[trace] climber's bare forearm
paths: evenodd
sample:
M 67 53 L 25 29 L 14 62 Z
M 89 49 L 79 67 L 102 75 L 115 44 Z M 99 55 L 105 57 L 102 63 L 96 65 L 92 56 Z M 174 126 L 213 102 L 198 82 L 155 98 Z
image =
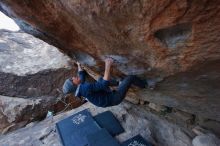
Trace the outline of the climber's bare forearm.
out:
M 103 79 L 105 80 L 109 80 L 110 78 L 111 65 L 113 64 L 113 60 L 111 58 L 107 58 L 105 61 L 105 70 Z
M 111 66 L 106 66 L 105 69 L 104 75 L 103 79 L 105 80 L 109 80 L 110 78 L 110 74 Z
M 82 66 L 78 66 L 78 71 L 82 71 L 84 70 L 80 67 Z
M 83 70 L 80 63 L 78 61 L 77 63 L 78 69 L 78 73 L 79 71 L 83 71 Z

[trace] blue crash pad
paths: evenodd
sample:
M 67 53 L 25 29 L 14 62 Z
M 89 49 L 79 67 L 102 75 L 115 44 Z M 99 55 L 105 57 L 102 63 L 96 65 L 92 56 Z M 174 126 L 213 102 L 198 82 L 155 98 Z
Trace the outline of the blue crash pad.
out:
M 101 113 L 95 116 L 94 117 L 95 120 L 101 128 L 104 128 L 113 136 L 117 135 L 124 132 L 124 130 L 119 121 L 115 117 L 112 112 L 108 111 Z
M 87 139 L 89 144 L 89 146 L 120 146 L 120 144 L 110 135 L 106 129 L 102 129 L 92 134 L 87 135 Z
M 152 146 L 152 144 L 151 144 L 147 141 L 140 135 L 138 135 L 134 137 L 129 139 L 121 144 L 121 146 Z
M 82 111 L 77 113 L 67 118 L 56 123 L 57 130 L 60 137 L 61 143 L 65 146 L 84 146 L 88 144 L 88 142 L 86 136 L 89 134 L 91 134 L 101 129 L 94 120 L 88 110 L 84 110 Z

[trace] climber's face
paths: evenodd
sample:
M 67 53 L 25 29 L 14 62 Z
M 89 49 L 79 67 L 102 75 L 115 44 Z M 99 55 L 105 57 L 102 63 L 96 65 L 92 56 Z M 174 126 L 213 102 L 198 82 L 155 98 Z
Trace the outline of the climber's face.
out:
M 72 80 L 75 85 L 79 85 L 81 82 L 80 78 L 77 76 L 76 77 L 72 77 Z

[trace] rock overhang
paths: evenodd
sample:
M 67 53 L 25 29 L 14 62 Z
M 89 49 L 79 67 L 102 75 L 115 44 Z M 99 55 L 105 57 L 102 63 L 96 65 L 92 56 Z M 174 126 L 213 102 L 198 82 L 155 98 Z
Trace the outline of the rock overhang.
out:
M 215 1 L 206 2 L 188 1 L 156 1 L 152 2 L 140 1 L 129 1 L 125 0 L 119 1 L 82 1 L 25 1 L 21 2 L 9 1 L 1 1 L 1 10 L 16 19 L 19 25 L 23 27 L 26 31 L 44 39 L 56 45 L 67 54 L 74 54 L 80 57 L 80 52 L 88 55 L 86 59 L 90 60 L 88 64 L 94 66 L 100 70 L 103 66 L 102 56 L 111 55 L 127 58 L 127 63 L 122 62 L 116 70 L 124 74 L 155 74 L 164 76 L 168 76 L 180 72 L 189 70 L 192 66 L 196 66 L 205 60 L 215 60 L 219 59 L 219 52 L 217 47 L 219 44 L 219 32 L 218 34 L 220 20 L 218 18 L 219 14 L 217 5 L 219 3 Z M 96 64 L 90 59 L 95 60 Z
M 118 1 L 114 0 L 98 1 L 99 0 L 89 1 L 82 0 L 76 1 L 38 1 L 36 0 L 19 2 L 10 0 L 6 1 L 0 1 L 0 10 L 14 18 L 23 30 L 40 38 L 56 46 L 74 59 L 80 60 L 99 73 L 103 72 L 104 68 L 103 58 L 109 56 L 115 59 L 117 63 L 113 73 L 114 76 L 125 74 L 141 74 L 145 77 L 166 77 L 165 82 L 160 85 L 156 92 L 165 94 L 178 99 L 186 98 L 196 99 L 198 94 L 200 99 L 208 98 L 210 96 L 214 97 L 214 102 L 217 98 L 219 93 L 216 87 L 219 85 L 219 76 L 220 72 L 215 68 L 208 70 L 209 66 L 213 64 L 218 66 L 220 57 L 220 52 L 219 48 L 220 36 L 219 2 L 214 0 L 198 1 L 194 0 L 190 1 L 168 0 L 170 1 L 140 1 L 124 0 Z M 202 84 L 198 84 L 198 80 L 202 83 L 204 79 L 199 77 L 207 75 L 204 71 L 206 69 L 208 75 L 214 73 L 217 78 L 213 81 L 209 75 L 204 81 L 210 84 L 209 91 L 205 90 Z M 197 89 L 195 94 L 190 90 L 186 90 L 188 83 Z M 166 85 L 175 88 L 164 88 Z M 170 104 L 161 99 L 162 103 Z M 191 76 L 185 81 L 187 75 Z M 208 94 L 201 94 L 205 91 Z M 162 95 L 160 97 L 167 97 Z

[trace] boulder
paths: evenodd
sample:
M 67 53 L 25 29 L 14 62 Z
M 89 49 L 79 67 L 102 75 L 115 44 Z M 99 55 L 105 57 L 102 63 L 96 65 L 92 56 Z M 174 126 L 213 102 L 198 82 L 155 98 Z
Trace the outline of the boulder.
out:
M 0 71 L 6 73 L 10 73 L 14 74 L 18 76 L 23 76 L 33 74 L 35 74 L 43 70 L 45 70 L 49 69 L 54 70 L 62 68 L 70 68 L 70 58 L 59 51 L 56 47 L 52 46 L 41 40 L 20 30 L 21 31 L 15 32 L 6 30 L 2 29 L 4 30 L 0 30 L 0 53 L 1 51 L 0 58 Z
M 199 135 L 194 138 L 192 142 L 193 144 L 193 146 L 219 146 L 220 144 L 220 139 L 215 136 L 216 135 L 210 134 L 202 134 L 204 135 Z
M 59 112 L 62 110 L 71 109 L 78 106 L 83 103 L 73 97 L 68 97 L 64 99 L 61 93 L 63 83 L 65 79 L 73 75 L 76 70 L 71 64 L 69 57 L 58 51 L 58 49 L 22 31 L 17 32 L 13 32 L 5 30 L 0 30 L 0 101 L 0 133 L 6 133 L 24 126 L 30 122 L 44 118 L 48 110 L 52 110 L 55 112 Z
M 28 99 L 18 98 L 14 97 L 0 96 L 0 124 L 1 122 L 0 128 L 0 132 L 3 134 L 9 131 L 17 129 L 23 126 L 32 121 L 44 118 L 48 110 L 48 109 L 52 109 L 53 106 L 56 102 L 56 97 L 48 96 L 39 97 L 34 99 Z
M 45 95 L 56 96 L 58 95 L 58 90 L 60 90 L 65 79 L 71 76 L 76 70 L 76 68 L 72 67 L 70 62 L 70 58 L 58 51 L 58 49 L 33 36 L 28 34 L 21 31 L 15 32 L 4 30 L 0 30 L 0 78 L 1 82 L 0 87 L 0 95 L 20 97 L 37 97 Z

